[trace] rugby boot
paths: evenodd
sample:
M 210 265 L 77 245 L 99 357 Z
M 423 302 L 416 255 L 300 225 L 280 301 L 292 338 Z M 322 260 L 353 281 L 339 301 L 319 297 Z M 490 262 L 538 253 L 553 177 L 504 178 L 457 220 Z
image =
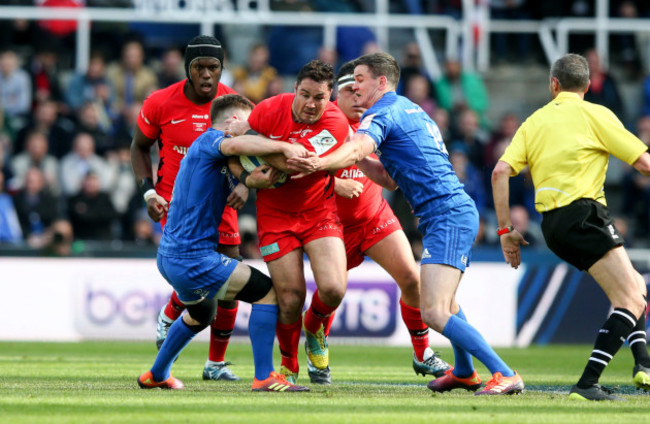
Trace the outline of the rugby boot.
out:
M 212 380 L 219 381 L 217 380 L 228 381 L 239 381 L 240 377 L 236 376 L 228 367 L 228 365 L 232 365 L 231 362 L 219 362 L 207 361 L 204 367 L 202 376 L 203 380 Z
M 322 370 L 328 367 L 329 363 L 329 354 L 327 341 L 324 332 L 323 324 L 315 334 L 310 332 L 305 328 L 305 333 L 306 339 L 305 343 L 307 356 L 315 368 L 321 369 Z
M 284 376 L 287 381 L 292 384 L 296 384 L 298 377 L 299 372 L 294 372 L 289 369 L 285 366 L 281 364 L 280 370 L 280 374 Z
M 487 382 L 485 387 L 474 394 L 477 395 L 507 395 L 518 394 L 523 391 L 525 386 L 523 380 L 515 370 L 515 375 L 511 377 L 505 377 L 499 372 L 494 373 L 492 378 Z
M 269 374 L 269 377 L 263 380 L 254 379 L 252 386 L 252 391 L 281 392 L 305 392 L 311 390 L 307 387 L 301 386 L 291 383 L 285 378 L 285 376 L 274 371 Z
M 424 353 L 423 357 L 423 361 L 419 361 L 414 352 L 413 357 L 413 368 L 416 374 L 420 374 L 423 376 L 428 375 L 432 375 L 436 377 L 440 377 L 444 375 L 447 370 L 451 369 L 450 365 L 440 358 L 438 352 L 434 352 L 431 348 L 427 348 Z
M 633 369 L 633 382 L 637 390 L 642 389 L 646 391 L 650 390 L 650 369 L 645 367 L 640 364 L 636 364 Z
M 151 389 L 156 388 L 177 390 L 184 389 L 184 384 L 179 380 L 174 377 L 170 374 L 169 378 L 161 382 L 155 382 L 151 371 L 148 371 L 139 377 L 137 381 L 140 388 L 145 389 Z
M 157 321 L 156 342 L 157 348 L 159 351 L 164 341 L 167 336 L 169 329 L 174 321 L 167 317 L 164 313 L 166 305 L 163 305 L 158 315 Z
M 458 377 L 453 374 L 453 367 L 444 372 L 444 375 L 431 381 L 426 387 L 435 392 L 441 393 L 455 389 L 463 389 L 474 392 L 481 387 L 481 380 L 477 372 L 475 370 L 472 375 L 464 378 Z
M 599 384 L 595 384 L 590 387 L 585 389 L 580 388 L 576 385 L 572 386 L 570 390 L 569 399 L 577 400 L 600 401 L 604 400 L 617 401 L 624 401 L 627 399 L 614 395 L 615 390 L 602 386 Z

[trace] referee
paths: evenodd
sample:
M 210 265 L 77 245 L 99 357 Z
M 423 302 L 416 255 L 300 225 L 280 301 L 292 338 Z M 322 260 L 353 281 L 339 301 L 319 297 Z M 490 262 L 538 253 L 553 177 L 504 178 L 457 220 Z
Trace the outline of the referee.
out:
M 536 210 L 543 214 L 542 229 L 547 245 L 557 256 L 591 275 L 605 292 L 613 306 L 613 311 L 600 330 L 583 374 L 570 391 L 570 398 L 586 400 L 623 400 L 608 389 L 597 384 L 601 373 L 627 338 L 634 356 L 633 381 L 637 388 L 650 390 L 650 358 L 647 351 L 645 326 L 646 286 L 643 278 L 633 267 L 623 247 L 623 240 L 608 212 L 604 192 L 604 181 L 610 154 L 630 164 L 644 175 L 650 175 L 650 156 L 647 146 L 625 128 L 616 116 L 607 108 L 583 100 L 590 84 L 588 63 L 583 56 L 568 54 L 557 60 L 551 67 L 550 82 L 551 101 L 528 118 L 521 126 L 492 173 L 493 196 L 498 220 L 498 231 L 505 260 L 515 269 L 521 264 L 520 246 L 528 244 L 512 224 L 510 217 L 508 180 L 528 165 L 534 183 Z

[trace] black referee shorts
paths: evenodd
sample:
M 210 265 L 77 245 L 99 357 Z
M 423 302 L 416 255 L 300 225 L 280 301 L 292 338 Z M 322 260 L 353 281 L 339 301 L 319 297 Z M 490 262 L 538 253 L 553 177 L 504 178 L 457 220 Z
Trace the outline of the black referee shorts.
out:
M 557 256 L 581 270 L 587 270 L 610 250 L 624 243 L 623 237 L 614 226 L 614 221 L 609 215 L 607 207 L 593 199 L 579 199 L 569 205 L 543 213 L 542 230 L 547 245 Z

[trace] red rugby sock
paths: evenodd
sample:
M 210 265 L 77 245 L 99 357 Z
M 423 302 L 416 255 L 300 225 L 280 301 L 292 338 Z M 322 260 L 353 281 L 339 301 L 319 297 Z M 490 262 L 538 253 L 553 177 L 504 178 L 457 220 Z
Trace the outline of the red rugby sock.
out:
M 174 290 L 169 301 L 165 308 L 164 313 L 166 316 L 172 320 L 177 320 L 185 309 L 185 305 L 179 299 L 176 292 Z
M 217 362 L 221 362 L 224 361 L 226 350 L 235 325 L 236 317 L 238 309 L 238 302 L 236 300 L 234 308 L 228 309 L 218 306 L 216 318 L 214 322 L 210 325 L 211 329 L 209 352 L 209 360 Z
M 429 345 L 429 334 L 427 325 L 422 320 L 419 308 L 415 308 L 407 305 L 400 299 L 401 316 L 410 334 L 411 340 L 414 350 L 416 356 L 419 361 L 423 361 L 423 356 L 424 352 Z

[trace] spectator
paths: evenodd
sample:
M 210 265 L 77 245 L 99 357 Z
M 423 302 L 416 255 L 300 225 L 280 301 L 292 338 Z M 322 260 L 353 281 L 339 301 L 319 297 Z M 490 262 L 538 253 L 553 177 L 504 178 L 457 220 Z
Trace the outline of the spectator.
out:
M 497 162 L 492 162 L 493 155 L 493 151 L 496 145 L 503 140 L 506 139 L 510 141 L 516 132 L 520 124 L 520 120 L 518 116 L 511 112 L 506 112 L 500 119 L 498 128 L 492 132 L 490 139 L 484 150 L 485 157 L 487 161 L 486 164 L 486 169 L 492 169 Z
M 28 170 L 25 179 L 25 185 L 23 189 L 18 192 L 14 198 L 14 202 L 22 230 L 23 236 L 31 248 L 41 248 L 47 243 L 46 234 L 47 228 L 51 226 L 55 219 L 59 217 L 59 204 L 58 199 L 47 190 L 43 173 L 39 168 L 33 167 Z
M 430 93 L 430 82 L 424 75 L 418 74 L 413 74 L 408 80 L 405 85 L 405 97 L 412 101 L 421 107 L 429 116 L 433 118 L 436 109 L 436 105 Z
M 4 111 L 2 104 L 0 101 L 0 144 L 2 147 L 3 151 L 8 151 L 10 152 L 13 148 L 15 136 L 15 132 L 7 115 Z M 2 166 L 3 162 L 0 160 L 0 169 Z
M 78 111 L 76 116 L 77 120 L 77 132 L 90 134 L 93 138 L 95 142 L 95 149 L 98 155 L 105 156 L 110 153 L 114 153 L 116 147 L 110 134 L 112 127 L 110 119 L 105 115 L 101 115 L 102 109 L 97 107 L 97 103 L 85 103 Z
M 266 98 L 278 95 L 282 93 L 286 92 L 284 85 L 285 85 L 284 77 L 277 75 L 274 79 L 270 81 L 267 87 L 267 91 L 264 98 Z
M 624 116 L 623 109 L 623 104 L 617 86 L 615 79 L 604 70 L 601 66 L 599 55 L 595 49 L 590 49 L 585 54 L 589 67 L 590 76 L 590 83 L 588 91 L 585 93 L 584 100 L 594 103 L 602 105 L 608 108 L 617 116 Z
M 73 150 L 62 159 L 60 164 L 61 174 L 60 180 L 62 192 L 65 197 L 70 197 L 79 193 L 83 181 L 90 171 L 99 179 L 100 187 L 107 189 L 110 182 L 110 171 L 106 160 L 95 154 L 95 145 L 94 140 L 90 134 L 84 133 L 78 133 L 74 140 Z
M 469 149 L 463 142 L 454 142 L 449 149 L 449 159 L 454 170 L 459 180 L 464 186 L 465 191 L 474 201 L 479 212 L 479 216 L 484 215 L 487 204 L 487 198 L 482 174 L 481 170 L 472 165 L 469 159 Z
M 156 227 L 160 227 L 160 223 L 153 223 L 147 214 L 145 209 L 142 209 L 136 213 L 133 224 L 133 233 L 134 237 L 133 239 L 136 245 L 142 247 L 158 247 L 162 233 L 161 231 L 156 231 Z
M 457 113 L 465 109 L 469 109 L 475 112 L 479 118 L 482 127 L 489 128 L 489 125 L 485 113 L 488 107 L 488 94 L 481 77 L 477 74 L 463 70 L 459 61 L 454 59 L 450 59 L 445 62 L 444 74 L 434 83 L 438 106 L 444 108 L 450 113 L 452 117 Z
M 22 128 L 26 122 L 27 116 L 30 111 L 32 102 L 32 89 L 30 76 L 27 72 L 19 67 L 19 59 L 15 52 L 10 49 L 0 54 L 0 103 L 11 122 L 12 128 Z
M 35 111 L 29 124 L 20 130 L 17 135 L 14 149 L 14 153 L 22 152 L 24 150 L 27 136 L 30 132 L 37 131 L 47 136 L 48 141 L 48 151 L 55 157 L 60 159 L 66 154 L 70 152 L 72 135 L 74 131 L 74 127 L 71 122 L 58 117 L 56 103 L 50 100 L 46 100 L 37 104 Z
M 427 80 L 430 87 L 428 91 L 433 95 L 433 85 L 424 67 L 419 46 L 416 42 L 410 42 L 404 48 L 404 55 L 402 63 L 400 67 L 400 81 L 397 89 L 398 93 L 404 95 L 406 87 L 413 76 L 424 76 Z
M 57 219 L 49 229 L 47 238 L 48 242 L 45 247 L 43 252 L 45 256 L 66 257 L 72 254 L 73 241 L 74 239 L 72 225 L 68 220 L 62 219 Z
M 56 158 L 48 154 L 48 143 L 47 139 L 43 133 L 36 131 L 32 131 L 27 135 L 26 146 L 26 150 L 12 158 L 11 163 L 12 170 L 14 177 L 11 182 L 12 190 L 19 190 L 24 188 L 27 173 L 30 168 L 34 167 L 38 168 L 42 171 L 44 178 L 46 187 L 52 194 L 57 195 L 60 193 L 59 180 L 59 164 Z
M 113 224 L 117 214 L 107 193 L 101 190 L 100 180 L 99 176 L 91 171 L 83 179 L 81 191 L 69 199 L 68 204 L 68 215 L 72 224 L 75 238 L 79 240 L 89 240 L 108 241 L 113 238 Z
M 137 125 L 137 120 L 143 103 L 136 102 L 121 113 L 116 122 L 113 129 L 112 140 L 112 145 L 118 146 L 124 143 L 130 143 L 134 136 L 135 129 Z
M 57 67 L 59 60 L 58 52 L 51 42 L 43 41 L 39 43 L 35 53 L 30 62 L 29 70 L 32 78 L 33 96 L 34 103 L 37 103 L 48 100 L 54 101 L 57 105 L 57 111 L 64 112 L 66 108 L 63 103 L 63 92 L 59 80 L 59 71 Z
M 514 34 L 496 33 L 493 35 L 494 41 L 494 46 L 497 60 L 511 62 L 521 62 L 529 58 L 531 38 L 530 34 Z M 489 0 L 491 19 L 506 20 L 524 20 L 531 19 L 526 7 L 526 0 Z M 518 48 L 512 48 L 514 44 Z
M 131 209 L 137 196 L 137 201 L 136 205 L 141 205 L 142 198 L 139 194 L 139 190 L 132 170 L 130 152 L 130 144 L 126 139 L 118 147 L 115 155 L 110 159 L 109 164 L 111 168 L 112 178 L 108 191 L 111 200 L 115 210 L 119 216 L 122 232 L 122 238 L 125 239 L 133 226 L 133 216 L 135 211 Z
M 634 227 L 636 231 L 635 236 L 640 240 L 647 239 L 650 234 L 650 177 L 641 175 L 632 167 L 625 165 L 622 183 L 623 205 L 623 213 L 635 223 Z M 650 146 L 650 116 L 644 116 L 637 121 L 637 134 L 643 142 Z
M 71 79 L 66 90 L 65 97 L 68 106 L 75 112 L 79 110 L 84 104 L 89 103 L 95 104 L 102 109 L 101 113 L 112 118 L 116 115 L 115 106 L 116 98 L 115 89 L 107 78 L 105 60 L 104 56 L 98 52 L 93 52 L 90 58 L 88 68 L 85 73 L 77 73 Z
M 452 139 L 450 124 L 449 112 L 442 108 L 438 107 L 434 110 L 432 118 L 437 125 L 440 131 L 442 137 L 445 144 L 451 143 Z
M 164 52 L 161 61 L 161 70 L 157 73 L 158 85 L 160 88 L 164 88 L 185 78 L 184 59 L 180 50 L 176 47 L 171 47 Z
M 463 144 L 467 147 L 467 154 L 471 164 L 479 171 L 482 171 L 485 161 L 484 150 L 487 139 L 486 135 L 480 127 L 479 123 L 478 116 L 474 111 L 468 109 L 461 112 L 457 123 L 457 129 L 453 132 L 452 137 L 454 142 L 459 142 Z
M 107 73 L 108 78 L 116 89 L 117 107 L 120 111 L 129 106 L 135 102 L 143 102 L 150 93 L 157 88 L 157 78 L 155 74 L 149 67 L 144 64 L 144 50 L 142 44 L 138 41 L 133 40 L 128 42 L 123 46 L 121 61 L 118 63 L 113 63 L 108 66 Z
M 22 233 L 16 210 L 11 196 L 4 192 L 4 175 L 0 172 L 0 244 L 18 244 L 22 242 Z
M 238 67 L 233 70 L 234 83 L 233 88 L 237 91 L 251 100 L 252 102 L 257 103 L 264 99 L 270 82 L 276 77 L 277 71 L 268 64 L 269 56 L 269 51 L 266 44 L 254 44 L 250 50 L 247 65 L 244 67 Z

